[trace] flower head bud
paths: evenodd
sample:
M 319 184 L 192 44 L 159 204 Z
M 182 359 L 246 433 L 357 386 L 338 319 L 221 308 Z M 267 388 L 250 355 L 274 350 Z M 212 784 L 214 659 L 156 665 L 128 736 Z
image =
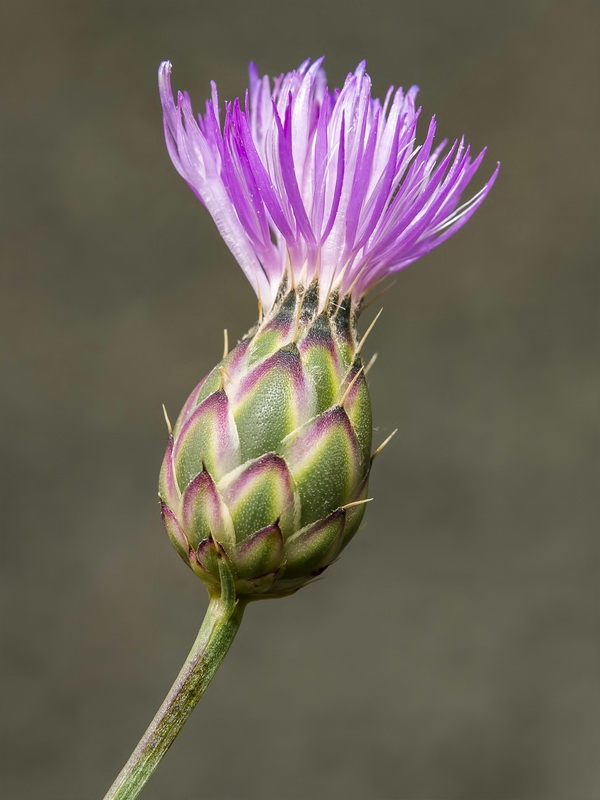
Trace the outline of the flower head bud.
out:
M 219 588 L 218 548 L 222 548 L 228 558 L 238 594 L 286 595 L 321 573 L 334 560 L 358 528 L 364 511 L 371 458 L 371 411 L 369 394 L 352 324 L 350 300 L 341 305 L 333 297 L 324 312 L 318 309 L 316 285 L 303 292 L 293 288 L 283 292 L 269 315 L 248 334 L 194 390 L 171 433 L 160 476 L 160 496 L 165 526 L 179 554 L 210 587 Z
M 482 161 L 484 150 L 473 160 L 462 138 L 444 152 L 446 142 L 434 147 L 435 119 L 431 121 L 423 144 L 416 146 L 416 86 L 406 92 L 390 89 L 383 103 L 370 96 L 370 81 L 362 62 L 340 90 L 329 91 L 320 60 L 271 81 L 250 67 L 250 86 L 243 102 L 227 103 L 222 125 L 215 84 L 204 115 L 194 116 L 188 94 L 171 95 L 169 62 L 160 66 L 159 81 L 167 145 L 174 165 L 206 207 L 258 295 L 264 317 L 192 392 L 170 436 L 160 478 L 160 496 L 165 527 L 177 551 L 213 592 L 219 590 L 218 556 L 226 554 L 238 595 L 279 596 L 294 592 L 333 562 L 357 530 L 364 513 L 371 460 L 371 405 L 355 327 L 362 299 L 373 286 L 434 248 L 464 225 L 489 192 L 498 170 L 472 198 L 461 204 L 461 196 Z

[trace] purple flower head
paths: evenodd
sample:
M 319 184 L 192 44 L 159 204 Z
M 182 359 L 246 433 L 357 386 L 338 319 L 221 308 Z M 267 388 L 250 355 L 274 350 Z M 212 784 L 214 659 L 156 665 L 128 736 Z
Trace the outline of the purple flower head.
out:
M 250 65 L 250 84 L 244 99 L 226 103 L 222 121 L 215 82 L 204 115 L 194 115 L 188 94 L 179 92 L 175 102 L 170 81 L 171 63 L 162 62 L 158 74 L 167 146 L 174 165 L 211 214 L 218 229 L 268 311 L 283 277 L 291 271 L 294 283 L 305 285 L 317 277 L 323 303 L 333 287 L 358 299 L 375 284 L 426 254 L 465 224 L 490 191 L 498 171 L 469 199 L 461 203 L 461 196 L 481 164 L 485 150 L 472 159 L 469 146 L 461 139 L 448 148 L 446 140 L 434 146 L 436 122 L 432 117 L 423 144 L 416 144 L 416 130 L 420 109 L 415 109 L 416 85 L 406 91 L 390 88 L 383 102 L 371 96 L 371 82 L 362 61 L 340 89 L 329 91 L 321 58 L 313 63 L 307 60 L 298 69 L 273 80 L 260 76 L 254 64 Z

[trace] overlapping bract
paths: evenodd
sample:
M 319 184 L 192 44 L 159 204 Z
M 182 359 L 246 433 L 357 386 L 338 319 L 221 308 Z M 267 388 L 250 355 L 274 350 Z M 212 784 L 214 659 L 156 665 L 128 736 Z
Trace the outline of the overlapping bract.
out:
M 320 285 L 320 308 L 325 308 L 332 287 L 359 300 L 371 286 L 421 257 L 461 228 L 479 206 L 493 185 L 498 169 L 481 189 L 461 206 L 461 196 L 480 165 L 484 151 L 473 159 L 462 138 L 446 150 L 446 141 L 434 147 L 435 118 L 431 120 L 423 143 L 416 145 L 416 130 L 420 109 L 415 109 L 416 86 L 405 92 L 390 88 L 383 103 L 371 96 L 371 83 L 363 62 L 347 78 L 341 90 L 329 91 L 320 58 L 272 81 L 250 65 L 250 85 L 242 105 L 239 100 L 226 104 L 222 124 L 215 83 L 204 115 L 194 116 L 188 93 L 179 93 L 175 102 L 170 85 L 171 64 L 165 61 L 160 67 L 159 82 L 167 144 L 173 163 L 212 215 L 220 232 L 268 311 L 284 276 L 290 269 L 304 286 L 317 277 Z
M 206 583 L 210 591 L 219 592 L 218 554 L 221 549 L 227 557 L 239 596 L 279 596 L 291 593 L 318 575 L 333 561 L 358 528 L 362 515 L 371 461 L 371 412 L 369 395 L 352 324 L 350 299 L 332 298 L 326 310 L 319 312 L 317 284 L 304 291 L 283 291 L 270 316 L 238 344 L 191 394 L 169 439 L 161 474 L 159 491 L 166 530 L 181 556 Z

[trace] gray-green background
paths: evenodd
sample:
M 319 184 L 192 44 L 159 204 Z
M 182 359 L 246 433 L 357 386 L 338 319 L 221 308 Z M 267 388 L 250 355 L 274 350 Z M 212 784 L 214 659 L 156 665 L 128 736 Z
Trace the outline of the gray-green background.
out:
M 147 800 L 593 800 L 599 790 L 598 554 L 594 515 L 597 316 L 595 217 L 597 18 L 592 3 L 531 0 L 230 2 L 75 2 L 3 2 L 1 184 L 2 454 L 2 588 L 3 602 L 0 795 L 8 800 L 92 800 L 102 795 L 160 702 L 191 643 L 205 607 L 204 587 L 178 560 L 162 529 L 155 502 L 156 476 L 165 440 L 161 402 L 175 415 L 190 389 L 220 356 L 223 326 L 236 338 L 254 321 L 255 298 L 206 214 L 171 166 L 164 146 L 154 73 L 161 58 L 173 60 L 175 86 L 189 89 L 199 107 L 214 77 L 225 99 L 244 91 L 248 59 L 272 74 L 292 68 L 306 57 L 324 54 L 331 81 L 337 83 L 365 56 L 378 94 L 390 84 L 420 84 L 425 114 L 438 113 L 440 132 L 490 146 L 480 181 L 502 160 L 499 183 L 471 223 L 442 248 L 401 274 L 367 348 L 380 354 L 371 378 L 378 442 L 399 425 L 399 434 L 377 463 L 365 529 L 325 579 L 289 599 L 250 607 L 238 640 L 204 700 L 145 793 Z

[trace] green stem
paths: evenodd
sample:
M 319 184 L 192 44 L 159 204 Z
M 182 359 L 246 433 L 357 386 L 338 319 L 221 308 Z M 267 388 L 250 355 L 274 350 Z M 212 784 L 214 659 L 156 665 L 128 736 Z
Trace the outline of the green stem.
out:
M 235 593 L 231 594 L 224 588 L 221 595 L 210 599 L 207 611 L 200 630 L 183 667 L 166 698 L 126 764 L 105 796 L 104 800 L 132 800 L 137 797 L 191 714 L 225 656 L 240 626 L 246 602 L 235 599 Z

